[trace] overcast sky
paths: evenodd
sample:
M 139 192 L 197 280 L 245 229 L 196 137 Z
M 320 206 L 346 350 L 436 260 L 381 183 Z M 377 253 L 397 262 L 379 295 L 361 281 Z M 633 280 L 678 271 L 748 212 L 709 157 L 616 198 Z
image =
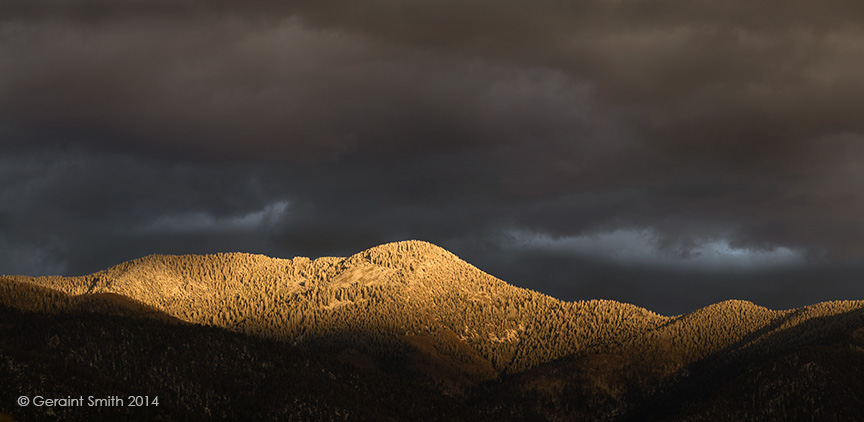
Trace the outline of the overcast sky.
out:
M 383 242 L 415 238 L 434 242 L 501 279 L 568 300 L 603 298 L 626 301 L 672 315 L 725 299 L 738 298 L 781 309 L 829 299 L 864 299 L 864 79 L 864 2 L 842 0 L 768 2 L 688 0 L 315 0 L 5 0 L 0 3 L 0 273 L 84 275 L 150 253 L 256 252 L 279 257 L 348 255 Z

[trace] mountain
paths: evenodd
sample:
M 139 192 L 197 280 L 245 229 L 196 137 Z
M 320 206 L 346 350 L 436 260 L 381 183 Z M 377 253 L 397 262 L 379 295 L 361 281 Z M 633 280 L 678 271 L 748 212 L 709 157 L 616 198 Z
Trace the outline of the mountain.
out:
M 73 409 L 19 408 L 12 400 L 25 392 L 54 391 L 61 397 L 80 391 L 158 392 L 173 400 L 147 414 L 126 409 L 125 418 L 268 418 L 310 420 L 460 420 L 701 420 L 734 419 L 779 420 L 786 416 L 819 415 L 818 420 L 837 419 L 864 406 L 864 301 L 827 302 L 799 309 L 775 311 L 742 301 L 725 301 L 682 316 L 662 316 L 636 306 L 605 300 L 566 302 L 498 280 L 439 247 L 419 240 L 380 245 L 349 257 L 279 259 L 243 253 L 176 256 L 152 255 L 82 277 L 0 277 L 0 346 L 0 375 L 9 380 L 0 411 L 25 420 L 56 416 L 63 419 L 113 418 L 106 409 Z M 297 385 L 317 386 L 312 390 L 296 389 Z M 156 370 L 161 378 L 141 373 Z

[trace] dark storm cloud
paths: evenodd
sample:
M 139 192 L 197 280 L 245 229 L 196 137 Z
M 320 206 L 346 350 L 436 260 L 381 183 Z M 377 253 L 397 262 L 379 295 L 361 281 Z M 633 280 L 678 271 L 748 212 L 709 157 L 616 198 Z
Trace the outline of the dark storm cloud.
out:
M 0 272 L 88 272 L 150 252 L 184 253 L 241 250 L 285 256 L 347 254 L 390 239 L 421 238 L 442 244 L 494 274 L 575 299 L 610 280 L 610 286 L 624 286 L 641 271 L 650 283 L 708 276 L 707 254 L 715 247 L 719 262 L 734 267 L 787 250 L 818 274 L 849 281 L 861 272 L 855 262 L 864 256 L 863 120 L 864 90 L 859 76 L 864 70 L 864 5 L 845 1 L 767 3 L 696 1 L 314 1 L 11 0 L 0 3 L 0 148 Z M 602 248 L 617 233 L 651 232 L 642 261 L 603 261 L 615 250 Z M 763 286 L 780 286 L 790 265 L 780 261 L 736 280 L 765 279 Z M 507 246 L 513 232 L 533 240 L 530 247 Z M 743 281 L 718 289 L 718 297 L 749 285 Z M 627 300 L 656 300 L 648 293 Z
M 107 154 L 97 155 L 66 149 L 32 151 L 25 154 L 8 154 L 0 159 L 0 176 L 4 182 L 0 188 L 0 215 L 4 216 L 0 240 L 0 267 L 3 273 L 61 273 L 78 274 L 93 271 L 108 264 L 155 252 L 179 253 L 186 244 L 181 246 L 185 233 L 169 233 L 157 242 L 150 241 L 152 226 L 164 217 L 189 215 L 204 209 L 212 219 L 225 220 L 250 214 L 250 210 L 265 209 L 272 199 L 272 192 L 262 192 L 255 176 L 236 167 L 198 165 L 194 167 L 176 163 L 140 159 Z M 253 228 L 233 235 L 233 243 L 245 243 L 247 248 L 254 242 L 243 239 L 263 239 L 263 235 Z M 225 241 L 211 246 L 219 250 L 232 248 Z M 199 244 L 193 250 L 208 244 L 207 236 L 199 236 Z M 229 233 L 218 233 L 210 238 L 222 236 Z
M 12 28 L 0 47 L 5 51 L 0 107 L 4 123 L 14 129 L 33 132 L 37 141 L 55 132 L 82 142 L 124 150 L 159 149 L 206 155 L 295 158 L 333 158 L 354 152 L 382 154 L 468 148 L 474 145 L 519 141 L 527 137 L 570 136 L 582 126 L 587 88 L 553 71 L 515 68 L 511 66 L 438 59 L 419 53 L 403 57 L 403 53 L 356 37 L 310 29 L 292 21 L 257 23 L 225 19 L 170 24 L 152 21 L 95 26 L 74 24 L 20 29 Z

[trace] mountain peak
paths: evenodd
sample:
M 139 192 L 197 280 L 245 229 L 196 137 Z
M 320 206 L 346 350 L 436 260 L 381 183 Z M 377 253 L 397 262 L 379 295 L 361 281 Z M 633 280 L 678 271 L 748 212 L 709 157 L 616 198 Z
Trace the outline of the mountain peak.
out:
M 346 259 L 345 264 L 349 265 L 361 262 L 367 262 L 393 268 L 418 263 L 433 261 L 439 263 L 448 262 L 464 262 L 454 254 L 441 247 L 425 241 L 417 240 L 407 240 L 387 243 L 364 250 Z

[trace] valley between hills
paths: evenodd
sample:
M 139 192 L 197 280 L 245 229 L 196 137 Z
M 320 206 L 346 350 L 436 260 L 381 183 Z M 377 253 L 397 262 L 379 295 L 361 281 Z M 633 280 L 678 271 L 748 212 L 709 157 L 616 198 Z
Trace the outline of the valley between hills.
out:
M 133 260 L 94 274 L 77 277 L 1 276 L 0 286 L 0 413 L 13 420 L 389 420 L 495 421 L 794 420 L 846 421 L 859 419 L 864 405 L 864 301 L 827 302 L 790 310 L 771 310 L 746 301 L 727 300 L 685 315 L 664 316 L 636 306 L 608 300 L 565 301 L 511 285 L 479 270 L 440 247 L 417 240 L 380 245 L 348 257 L 279 259 L 244 253 L 175 256 L 155 255 Z M 159 407 L 19 407 L 14 400 L 22 395 L 51 397 L 125 395 L 159 396 Z

